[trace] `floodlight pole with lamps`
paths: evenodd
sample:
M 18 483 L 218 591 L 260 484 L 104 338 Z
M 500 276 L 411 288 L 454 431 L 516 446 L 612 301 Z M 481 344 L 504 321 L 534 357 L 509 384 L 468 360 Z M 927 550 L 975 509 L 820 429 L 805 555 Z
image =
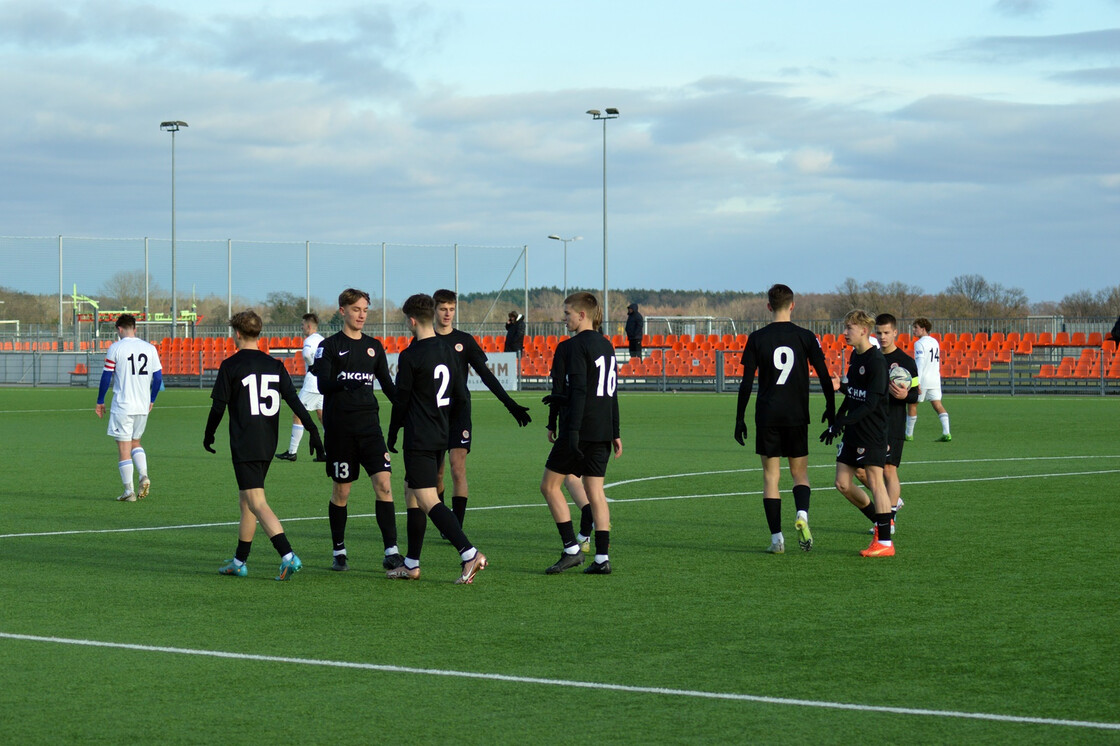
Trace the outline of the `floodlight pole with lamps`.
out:
M 595 109 L 588 110 L 586 113 L 592 116 L 593 120 L 603 120 L 603 126 L 603 328 L 603 333 L 610 337 L 609 323 L 608 266 L 607 232 L 607 174 L 606 121 L 618 118 L 619 112 L 618 108 L 609 107 L 602 111 Z
M 582 236 L 577 236 L 565 239 L 555 234 L 547 236 L 550 239 L 557 240 L 562 242 L 564 247 L 563 252 L 563 263 L 564 267 L 563 276 L 563 298 L 567 298 L 567 246 L 569 242 L 582 240 Z
M 172 327 L 171 334 L 172 338 L 177 337 L 177 319 L 178 315 L 177 296 L 177 271 L 176 248 L 175 213 L 175 134 L 183 127 L 189 127 L 185 121 L 165 121 L 160 124 L 160 129 L 171 133 L 172 141 L 171 195 L 172 199 L 171 246 L 172 270 Z

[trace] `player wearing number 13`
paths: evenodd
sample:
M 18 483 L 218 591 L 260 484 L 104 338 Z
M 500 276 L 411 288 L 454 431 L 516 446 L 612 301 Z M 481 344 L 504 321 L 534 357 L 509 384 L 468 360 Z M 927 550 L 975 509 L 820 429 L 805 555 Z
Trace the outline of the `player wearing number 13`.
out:
M 221 363 L 211 395 L 213 401 L 204 436 L 203 447 L 212 453 L 217 428 L 228 407 L 230 448 L 239 494 L 240 510 L 239 539 L 235 556 L 218 571 L 223 575 L 243 576 L 247 574 L 246 563 L 258 520 L 282 559 L 277 580 L 287 580 L 303 566 L 292 550 L 281 524 L 268 504 L 265 494 L 264 483 L 277 444 L 280 404 L 281 397 L 306 426 L 310 436 L 312 454 L 322 455 L 322 444 L 318 431 L 300 400 L 283 363 L 259 350 L 257 344 L 262 325 L 260 317 L 252 310 L 238 312 L 230 320 L 239 350 Z
M 808 552 L 813 546 L 808 524 L 811 491 L 808 475 L 808 438 L 810 381 L 808 367 L 815 368 L 826 403 L 823 420 L 831 426 L 834 415 L 834 389 L 821 346 L 814 333 L 791 322 L 791 314 L 794 307 L 794 293 L 788 286 L 776 284 L 768 290 L 768 307 L 772 314 L 772 322 L 749 335 L 742 358 L 743 376 L 739 391 L 735 425 L 735 439 L 742 446 L 747 433 L 745 411 L 751 395 L 756 368 L 758 372 L 759 390 L 755 411 L 756 453 L 761 457 L 764 484 L 763 505 L 771 536 L 770 553 L 784 553 L 784 539 L 781 529 L 780 459 L 786 458 L 793 481 L 793 494 L 797 513 L 795 523 L 801 548 Z

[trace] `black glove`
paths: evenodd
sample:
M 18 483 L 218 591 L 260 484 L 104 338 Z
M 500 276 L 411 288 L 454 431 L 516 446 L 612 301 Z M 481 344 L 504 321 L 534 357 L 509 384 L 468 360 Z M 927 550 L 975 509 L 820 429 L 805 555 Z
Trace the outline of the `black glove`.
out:
M 541 402 L 549 406 L 566 406 L 569 400 L 568 395 L 559 394 L 549 394 L 542 398 Z
M 393 431 L 389 433 L 388 439 L 386 444 L 387 448 L 390 453 L 398 453 L 395 447 L 397 439 L 397 431 Z
M 748 429 L 743 419 L 738 419 L 735 424 L 734 437 L 737 443 L 742 446 L 745 445 L 745 439 L 748 434 Z
M 204 448 L 211 453 L 216 453 L 216 450 L 212 447 L 215 441 L 215 434 L 211 432 L 206 432 L 204 435 L 203 444 Z
M 521 427 L 524 427 L 531 423 L 531 418 L 528 407 L 520 405 L 515 402 L 512 402 L 506 405 L 507 410 L 511 414 Z
M 571 453 L 578 458 L 582 458 L 584 454 L 583 453 L 579 446 L 580 442 L 579 433 L 578 431 L 571 431 L 568 436 L 568 446 Z
M 828 445 L 832 445 L 833 441 L 841 435 L 841 428 L 834 426 L 829 426 L 820 436 L 820 441 Z
M 317 429 L 310 429 L 310 451 L 314 459 L 319 460 L 325 460 L 325 449 L 320 435 Z
M 834 407 L 827 407 L 825 411 L 822 415 L 821 422 L 827 424 L 831 428 L 835 421 L 835 411 Z

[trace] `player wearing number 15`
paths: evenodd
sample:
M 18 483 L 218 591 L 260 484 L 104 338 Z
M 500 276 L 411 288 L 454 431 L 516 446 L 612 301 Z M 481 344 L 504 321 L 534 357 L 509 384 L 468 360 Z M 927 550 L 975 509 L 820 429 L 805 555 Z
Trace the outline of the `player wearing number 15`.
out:
M 111 345 L 107 353 L 101 378 L 95 412 L 100 419 L 105 415 L 105 396 L 111 384 L 113 391 L 108 433 L 118 444 L 118 470 L 125 490 L 117 501 L 133 502 L 148 495 L 150 488 L 146 455 L 141 443 L 141 437 L 145 430 L 147 419 L 159 392 L 162 378 L 160 360 L 155 346 L 136 337 L 136 318 L 130 314 L 122 314 L 115 323 L 119 339 Z M 135 471 L 139 476 L 139 490 L 134 492 L 133 481 Z
M 763 505 L 771 536 L 770 553 L 784 553 L 784 539 L 781 528 L 780 459 L 786 458 L 793 481 L 793 494 L 797 513 L 795 523 L 801 549 L 808 552 L 812 547 L 812 537 L 808 524 L 811 490 L 808 475 L 808 439 L 810 379 L 808 369 L 810 364 L 815 370 L 827 404 L 822 420 L 831 426 L 834 415 L 834 389 L 821 346 L 813 333 L 791 322 L 795 294 L 787 285 L 775 284 L 768 290 L 768 308 L 772 314 L 772 322 L 749 335 L 742 358 L 743 376 L 738 395 L 734 437 L 741 446 L 747 434 L 745 411 L 751 395 L 756 368 L 758 372 L 759 390 L 755 411 L 756 453 L 761 457 L 764 484 Z
M 230 320 L 239 350 L 221 363 L 211 395 L 213 401 L 203 440 L 204 448 L 212 453 L 217 428 L 228 407 L 230 449 L 239 492 L 240 510 L 239 539 L 235 555 L 219 571 L 222 575 L 246 576 L 246 564 L 258 520 L 281 558 L 281 565 L 276 580 L 287 580 L 303 566 L 292 550 L 281 524 L 268 504 L 265 494 L 264 483 L 277 444 L 280 404 L 281 397 L 307 426 L 313 455 L 322 455 L 322 444 L 318 431 L 300 400 L 283 363 L 256 348 L 262 325 L 260 317 L 251 310 L 237 313 Z

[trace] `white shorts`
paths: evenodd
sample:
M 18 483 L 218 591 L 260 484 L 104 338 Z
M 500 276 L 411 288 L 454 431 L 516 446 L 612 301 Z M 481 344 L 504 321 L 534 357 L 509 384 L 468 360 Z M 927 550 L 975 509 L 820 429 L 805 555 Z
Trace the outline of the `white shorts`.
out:
M 310 414 L 323 409 L 323 395 L 320 393 L 313 393 L 301 389 L 298 395 L 299 400 L 302 402 Z
M 140 440 L 146 428 L 148 414 L 131 415 L 110 411 L 107 434 L 115 440 L 122 441 Z
M 933 388 L 922 388 L 919 394 L 918 402 L 933 401 L 940 401 L 942 398 L 942 392 L 940 386 Z

